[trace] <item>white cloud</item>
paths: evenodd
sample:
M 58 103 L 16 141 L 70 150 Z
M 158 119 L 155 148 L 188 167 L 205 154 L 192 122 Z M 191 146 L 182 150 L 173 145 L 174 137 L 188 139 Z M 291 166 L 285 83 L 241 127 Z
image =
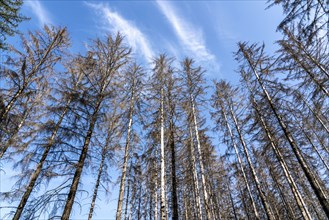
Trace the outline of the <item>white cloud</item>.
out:
M 90 7 L 94 9 L 97 13 L 101 13 L 101 16 L 106 19 L 106 24 L 111 31 L 120 32 L 126 37 L 127 41 L 131 47 L 139 52 L 141 52 L 148 62 L 152 61 L 153 53 L 151 49 L 148 41 L 146 37 L 132 22 L 125 19 L 121 15 L 114 11 L 113 11 L 107 6 L 103 4 L 97 4 L 85 3 Z
M 38 19 L 41 26 L 43 26 L 47 24 L 51 24 L 52 22 L 50 18 L 49 14 L 46 10 L 42 5 L 40 1 L 36 0 L 32 0 L 34 1 L 27 1 L 25 2 L 27 6 L 31 8 L 33 13 L 37 16 Z
M 203 35 L 202 30 L 193 26 L 193 25 L 187 22 L 177 15 L 174 7 L 170 3 L 165 1 L 157 0 L 157 4 L 159 8 L 168 20 L 172 26 L 183 47 L 189 52 L 193 54 L 197 61 L 206 61 L 215 62 L 215 56 L 207 49 Z

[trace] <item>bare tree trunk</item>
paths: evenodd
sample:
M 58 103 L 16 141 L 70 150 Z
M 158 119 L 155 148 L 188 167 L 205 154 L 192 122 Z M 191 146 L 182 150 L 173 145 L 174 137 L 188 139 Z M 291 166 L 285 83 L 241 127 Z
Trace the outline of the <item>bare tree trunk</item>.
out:
M 61 219 L 64 220 L 69 220 L 75 197 L 80 179 L 87 155 L 89 147 L 89 145 L 94 129 L 97 119 L 98 112 L 100 108 L 100 105 L 102 100 L 98 100 L 96 104 L 95 110 L 94 110 L 86 137 L 84 141 L 84 145 L 83 145 L 79 160 L 76 166 L 76 170 L 73 179 L 66 203 L 64 209 Z
M 91 204 L 89 211 L 88 220 L 91 220 L 93 215 L 95 205 L 97 197 L 101 178 L 103 173 L 103 169 L 105 162 L 106 156 L 107 158 L 107 153 L 110 147 L 111 140 L 113 136 L 111 135 L 113 134 L 119 117 L 117 116 L 116 115 L 117 109 L 114 109 L 112 114 L 111 119 L 109 122 L 109 126 L 107 128 L 107 134 L 104 146 L 103 147 L 101 153 L 101 162 L 99 166 L 98 173 L 95 185 L 92 199 Z
M 154 219 L 157 220 L 158 220 L 158 165 L 156 159 L 154 162 L 155 177 L 154 198 L 155 203 L 154 210 Z M 158 154 L 157 149 L 156 151 L 156 157 Z
M 291 175 L 287 165 L 279 149 L 276 145 L 269 128 L 268 127 L 264 118 L 261 113 L 258 105 L 254 97 L 254 95 L 246 77 L 242 72 L 242 75 L 245 81 L 246 81 L 246 85 L 250 93 L 252 100 L 251 99 L 252 104 L 261 123 L 262 128 L 264 129 L 267 137 L 270 142 L 271 145 L 270 145 L 275 154 L 277 159 L 279 162 L 282 169 L 287 180 L 294 197 L 301 212 L 304 219 L 307 220 L 311 220 L 312 218 L 303 199 L 293 178 Z M 279 191 L 281 192 L 281 190 L 279 187 Z
M 173 128 L 174 129 L 173 123 L 171 120 L 170 131 L 170 143 L 171 155 L 172 171 L 171 169 L 172 177 L 172 220 L 178 220 L 178 209 L 177 194 L 177 190 L 176 171 L 176 160 L 175 149 L 174 132 Z
M 128 217 L 127 219 L 128 213 L 129 202 L 130 196 L 130 188 L 131 182 L 128 178 L 128 183 L 127 190 L 126 199 L 125 203 L 126 203 L 125 207 L 125 211 L 124 218 L 126 220 L 130 218 Z M 129 174 L 127 175 L 131 175 L 132 163 L 130 163 L 129 172 L 128 170 Z M 131 211 L 130 209 L 130 213 L 131 215 Z M 121 218 L 119 219 L 121 220 Z
M 103 170 L 104 163 L 105 159 L 106 151 L 107 146 L 106 145 L 102 152 L 102 157 L 98 172 L 98 174 L 94 190 L 91 204 L 88 217 L 88 220 L 92 220 L 92 218 L 94 210 L 96 200 L 98 192 L 99 184 L 100 186 L 100 181 Z
M 304 173 L 311 186 L 328 218 L 329 218 L 329 202 L 327 198 L 320 185 L 314 176 L 314 175 L 307 164 L 302 154 L 288 128 L 282 119 L 273 102 L 271 97 L 267 91 L 264 85 L 250 59 L 251 59 L 245 49 L 241 44 L 240 48 L 243 53 L 244 56 L 248 62 L 250 67 L 252 68 L 253 73 L 255 76 L 265 95 L 270 107 L 287 139 L 298 161 L 301 166 Z
M 185 209 L 184 216 L 185 216 L 184 220 L 188 220 L 189 219 L 188 215 L 189 217 L 189 211 L 188 206 L 185 195 L 183 198 L 184 204 L 184 211 Z
M 160 100 L 161 98 L 160 109 L 161 131 L 160 138 L 161 136 L 160 145 L 160 210 L 161 220 L 165 220 L 167 219 L 166 212 L 166 198 L 165 194 L 166 190 L 165 175 L 165 160 L 164 141 L 164 95 L 163 88 L 161 88 L 161 95 Z
M 177 192 L 177 188 L 176 167 L 176 159 L 175 138 L 175 126 L 174 122 L 175 110 L 175 105 L 173 102 L 172 94 L 173 90 L 173 81 L 174 83 L 172 76 L 169 76 L 168 82 L 167 95 L 168 104 L 169 116 L 169 140 L 167 144 L 168 144 L 170 149 L 171 155 L 171 172 L 172 192 L 171 198 L 172 204 L 172 220 L 178 220 L 178 211 Z
M 151 187 L 149 197 L 149 211 L 148 209 L 149 215 L 148 214 L 149 218 L 150 219 L 154 219 L 152 218 L 153 214 L 153 192 L 151 191 L 152 189 Z
M 141 219 L 140 215 L 141 217 L 141 202 L 142 198 L 141 193 L 141 187 L 142 187 L 140 183 L 139 186 L 140 184 L 139 189 L 140 194 L 139 192 L 140 195 L 138 197 L 138 205 L 137 216 L 137 220 L 140 220 Z
M 203 219 L 201 207 L 200 189 L 199 188 L 198 177 L 196 169 L 196 162 L 194 150 L 194 145 L 193 138 L 192 129 L 189 125 L 190 137 L 191 142 L 190 145 L 190 151 L 192 162 L 192 167 L 194 186 L 194 190 L 196 195 L 195 197 L 197 209 L 198 212 L 197 213 L 198 219 L 202 220 Z
M 124 157 L 124 161 L 122 171 L 122 175 L 120 184 L 120 188 L 118 202 L 116 216 L 116 220 L 120 220 L 121 218 L 122 213 L 122 209 L 124 193 L 126 179 L 126 175 L 127 165 L 129 158 L 129 154 L 130 142 L 133 118 L 134 106 L 134 91 L 132 91 L 132 96 L 130 104 L 129 117 L 128 129 L 127 133 L 125 149 Z

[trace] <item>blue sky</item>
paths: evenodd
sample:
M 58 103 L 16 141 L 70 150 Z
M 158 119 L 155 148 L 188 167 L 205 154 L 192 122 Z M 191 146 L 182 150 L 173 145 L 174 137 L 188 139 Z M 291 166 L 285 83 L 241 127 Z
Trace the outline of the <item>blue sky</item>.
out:
M 84 1 L 26 0 L 21 12 L 32 19 L 22 23 L 19 27 L 23 33 L 28 30 L 38 30 L 45 24 L 67 26 L 72 42 L 72 52 L 85 52 L 88 41 L 96 37 L 101 37 L 108 33 L 115 33 L 119 31 L 125 35 L 128 43 L 132 48 L 139 62 L 148 65 L 154 56 L 160 53 L 164 53 L 176 57 L 178 61 L 187 56 L 193 58 L 207 70 L 206 76 L 210 79 L 221 78 L 236 82 L 238 78 L 236 71 L 237 65 L 233 57 L 233 53 L 237 48 L 237 41 L 243 41 L 265 43 L 269 51 L 275 50 L 274 42 L 280 38 L 280 34 L 276 32 L 276 27 L 283 16 L 280 8 L 274 7 L 266 10 L 266 1 L 165 1 Z M 98 200 L 95 219 L 109 219 L 114 218 L 114 212 L 116 207 L 117 187 L 113 187 L 113 193 L 106 199 Z M 1 191 L 5 191 L 11 184 L 7 184 L 11 171 L 6 174 L 1 174 Z M 86 214 L 88 210 L 88 204 L 82 210 L 81 215 L 77 209 L 72 219 L 86 219 Z M 11 42 L 15 44 L 18 38 L 12 38 Z M 90 177 L 86 177 L 88 182 L 94 182 Z
M 23 9 L 23 13 L 33 19 L 20 25 L 22 29 L 37 29 L 47 24 L 67 26 L 72 40 L 72 51 L 83 51 L 88 40 L 97 37 L 101 37 L 108 33 L 119 31 L 125 35 L 128 43 L 132 46 L 140 62 L 150 62 L 152 57 L 160 53 L 166 53 L 180 60 L 186 56 L 194 58 L 197 62 L 208 70 L 208 75 L 212 78 L 222 78 L 234 80 L 234 72 L 236 64 L 232 56 L 232 52 L 236 51 L 236 45 L 237 41 L 265 42 L 268 48 L 274 50 L 273 42 L 281 36 L 275 31 L 277 25 L 282 18 L 281 8 L 275 7 L 265 10 L 267 1 L 142 1 L 74 1 L 27 0 Z

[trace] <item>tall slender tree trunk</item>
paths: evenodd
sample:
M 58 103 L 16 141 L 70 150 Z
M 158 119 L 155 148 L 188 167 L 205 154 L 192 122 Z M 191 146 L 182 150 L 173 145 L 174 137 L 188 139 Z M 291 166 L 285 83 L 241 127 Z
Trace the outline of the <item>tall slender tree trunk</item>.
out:
M 156 159 L 154 162 L 155 177 L 154 181 L 155 179 L 154 194 L 154 199 L 155 203 L 154 208 L 154 219 L 157 220 L 158 220 L 158 164 Z M 156 152 L 156 158 L 158 154 L 158 153 L 157 149 Z
M 308 210 L 303 198 L 300 193 L 298 188 L 291 174 L 283 156 L 280 151 L 276 144 L 269 128 L 267 125 L 266 121 L 261 113 L 258 105 L 256 101 L 252 90 L 245 75 L 241 74 L 246 82 L 246 85 L 250 93 L 251 99 L 252 104 L 255 110 L 256 114 L 259 119 L 261 123 L 262 128 L 263 128 L 270 143 L 270 145 L 284 173 L 284 175 L 287 181 L 292 192 L 298 207 L 301 212 L 304 219 L 307 220 L 311 220 L 312 218 Z M 279 188 L 279 189 L 281 193 L 281 189 Z
M 107 155 L 108 150 L 110 147 L 110 145 L 114 128 L 115 127 L 119 117 L 115 118 L 116 112 L 117 111 L 116 108 L 113 112 L 113 114 L 111 120 L 107 129 L 107 134 L 104 146 L 103 147 L 101 153 L 101 162 L 99 166 L 98 173 L 94 189 L 93 194 L 93 195 L 89 211 L 88 220 L 91 220 L 93 216 L 94 209 L 97 197 L 101 179 L 103 173 L 103 169 L 105 164 L 105 160 Z
M 98 172 L 98 174 L 94 190 L 91 205 L 89 211 L 88 220 L 92 220 L 95 204 L 97 198 L 98 190 L 100 183 L 101 176 L 103 172 L 103 168 L 105 160 L 106 150 L 105 148 L 102 152 L 102 156 L 101 161 Z M 107 148 L 107 146 L 104 147 Z
M 183 196 L 184 206 L 184 211 L 185 209 L 184 216 L 185 217 L 184 220 L 188 220 L 189 218 L 189 208 L 187 202 L 187 200 L 185 196 Z
M 280 126 L 288 142 L 298 161 L 301 166 L 304 173 L 319 201 L 328 218 L 329 218 L 329 202 L 327 198 L 320 185 L 314 176 L 313 172 L 311 170 L 307 164 L 302 154 L 289 130 L 287 126 L 284 122 L 281 116 L 277 110 L 273 102 L 271 97 L 266 89 L 255 68 L 252 63 L 248 54 L 245 50 L 241 44 L 240 48 L 249 64 L 249 65 L 252 69 L 253 73 L 255 76 L 265 95 L 270 107 Z
M 127 186 L 127 190 L 126 197 L 125 206 L 124 219 L 126 220 L 130 217 L 128 215 L 129 199 L 131 199 L 130 196 L 130 190 L 131 182 L 128 178 L 127 184 L 128 182 Z M 131 175 L 132 163 L 131 161 L 130 165 L 128 173 L 129 172 L 128 176 L 129 175 Z M 132 205 L 131 207 L 130 211 L 131 213 Z M 133 197 L 132 199 L 134 199 Z
M 165 220 L 167 219 L 166 210 L 166 198 L 165 194 L 166 190 L 165 175 L 165 160 L 164 141 L 164 93 L 163 88 L 161 88 L 160 107 L 160 117 L 161 123 L 160 121 L 161 130 L 160 139 L 161 137 L 160 144 L 160 210 L 161 220 Z
M 150 188 L 149 201 L 149 208 L 148 213 L 149 219 L 154 219 L 152 218 L 153 216 L 153 194 L 151 186 Z M 150 180 L 149 178 L 149 182 L 151 182 Z
M 130 144 L 132 125 L 133 120 L 134 104 L 134 91 L 132 91 L 132 97 L 130 102 L 129 117 L 128 129 L 126 139 L 125 151 L 124 156 L 124 161 L 122 170 L 122 174 L 121 178 L 119 195 L 117 209 L 116 216 L 116 220 L 120 220 L 121 218 L 122 213 L 122 209 L 124 193 L 126 179 L 127 163 L 128 165 L 129 155 Z
M 78 187 L 80 179 L 88 152 L 90 142 L 94 129 L 98 116 L 98 111 L 99 111 L 102 100 L 98 100 L 90 122 L 89 128 L 86 135 L 80 156 L 78 162 L 76 166 L 76 169 L 70 189 L 66 203 L 64 209 L 61 219 L 62 220 L 69 220 L 75 197 Z
M 192 129 L 189 125 L 190 139 L 191 142 L 189 147 L 192 161 L 192 169 L 194 185 L 194 191 L 196 195 L 195 197 L 197 209 L 197 213 L 198 219 L 202 220 L 203 218 L 201 206 L 200 190 L 198 181 L 199 182 L 197 173 L 196 168 L 196 161 L 194 149 L 193 134 Z
M 175 149 L 174 132 L 174 128 L 172 120 L 170 123 L 170 143 L 171 157 L 172 171 L 171 169 L 172 177 L 171 175 L 172 179 L 172 220 L 178 220 L 178 210 L 177 193 L 177 189 L 176 170 L 176 160 Z
M 173 87 L 172 89 L 172 84 L 168 83 L 169 84 L 167 92 L 168 101 L 169 117 L 169 139 L 168 143 L 171 154 L 171 172 L 172 192 L 171 198 L 172 204 L 172 220 L 178 220 L 178 209 L 177 192 L 177 188 L 176 167 L 176 156 L 175 141 L 175 137 L 174 133 L 175 129 L 174 119 L 175 111 L 175 106 L 172 99 L 172 93 Z

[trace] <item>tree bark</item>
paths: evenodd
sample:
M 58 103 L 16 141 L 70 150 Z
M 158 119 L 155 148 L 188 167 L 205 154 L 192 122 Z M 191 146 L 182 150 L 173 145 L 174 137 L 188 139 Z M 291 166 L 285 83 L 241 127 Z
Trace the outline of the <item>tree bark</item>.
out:
M 198 177 L 196 169 L 196 162 L 194 149 L 193 134 L 192 129 L 193 128 L 189 127 L 190 135 L 190 140 L 191 142 L 189 147 L 192 161 L 192 169 L 194 185 L 194 190 L 196 195 L 195 197 L 197 209 L 197 215 L 198 219 L 202 220 L 203 218 L 202 214 L 201 205 L 200 190 L 198 181 Z
M 167 219 L 166 210 L 166 198 L 165 193 L 166 189 L 165 176 L 165 160 L 164 141 L 164 95 L 163 88 L 161 88 L 160 107 L 160 123 L 161 128 L 160 135 L 161 140 L 160 141 L 160 215 L 161 220 L 165 220 Z
M 102 151 L 102 157 L 98 172 L 98 174 L 94 190 L 91 204 L 88 217 L 88 220 L 92 220 L 92 218 L 94 210 L 96 200 L 98 192 L 99 184 L 100 186 L 100 181 L 103 170 L 104 163 L 105 161 L 106 149 Z
M 170 129 L 170 142 L 171 156 L 172 172 L 171 170 L 172 176 L 172 220 L 178 220 L 178 209 L 177 194 L 177 190 L 176 171 L 176 160 L 175 149 L 174 132 L 173 128 L 174 130 L 173 122 L 171 122 Z
M 121 218 L 122 213 L 122 209 L 124 193 L 126 179 L 127 163 L 128 165 L 129 155 L 130 143 L 133 118 L 134 106 L 134 91 L 132 91 L 132 97 L 130 102 L 129 117 L 128 129 L 127 133 L 125 149 L 124 157 L 124 161 L 122 171 L 122 175 L 120 184 L 120 188 L 118 202 L 116 216 L 116 220 L 120 220 Z

